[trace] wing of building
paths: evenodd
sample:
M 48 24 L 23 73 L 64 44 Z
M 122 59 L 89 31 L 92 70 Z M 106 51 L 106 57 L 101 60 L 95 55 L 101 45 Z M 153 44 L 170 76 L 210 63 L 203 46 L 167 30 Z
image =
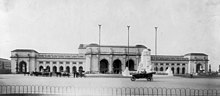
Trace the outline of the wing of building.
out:
M 98 44 L 80 44 L 78 49 L 79 53 L 75 54 L 59 53 L 40 53 L 35 50 L 31 49 L 16 49 L 11 52 L 11 69 L 12 73 L 18 73 L 38 71 L 46 70 L 49 72 L 60 72 L 64 71 L 72 73 L 74 71 L 83 70 L 88 73 L 101 73 L 105 74 L 106 73 L 121 74 L 121 72 L 125 70 L 125 67 L 128 67 L 131 72 L 136 71 L 139 64 L 141 60 L 141 52 L 145 49 L 147 49 L 149 54 L 151 51 L 150 49 L 143 45 L 129 46 L 129 50 L 127 46 L 121 46 L 103 45 L 99 46 Z M 148 59 L 149 58 L 153 66 L 153 69 L 157 72 L 165 72 L 168 67 L 172 67 L 171 68 L 174 74 L 184 74 L 189 73 L 208 72 L 208 55 L 201 53 L 191 53 L 179 56 L 163 55 L 149 55 Z

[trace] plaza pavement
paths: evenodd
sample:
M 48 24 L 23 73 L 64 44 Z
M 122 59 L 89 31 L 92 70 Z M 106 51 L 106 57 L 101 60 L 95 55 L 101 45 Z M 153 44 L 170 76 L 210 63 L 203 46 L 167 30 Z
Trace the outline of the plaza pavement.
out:
M 171 77 L 163 75 L 154 75 L 154 80 L 152 81 L 148 81 L 145 79 L 138 79 L 135 81 L 131 81 L 130 78 L 123 78 L 120 76 L 110 76 L 105 77 L 105 75 L 101 76 L 89 76 L 85 78 L 61 77 L 46 77 L 38 76 L 40 77 L 32 76 L 25 76 L 21 74 L 0 74 L 0 85 L 28 85 L 47 86 L 69 86 L 85 88 L 90 88 L 88 87 L 95 88 L 105 87 L 116 88 L 127 87 L 131 88 L 148 87 L 153 87 L 178 88 L 184 88 L 203 89 L 220 89 L 220 78 L 210 78 L 212 79 L 206 78 L 191 78 L 175 77 Z

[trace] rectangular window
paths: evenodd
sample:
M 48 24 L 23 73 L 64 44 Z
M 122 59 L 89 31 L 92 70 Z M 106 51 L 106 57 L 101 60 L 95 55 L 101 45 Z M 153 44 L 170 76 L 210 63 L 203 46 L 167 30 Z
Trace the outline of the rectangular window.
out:
M 76 62 L 72 62 L 72 64 L 76 64 Z
M 169 63 L 166 63 L 166 65 L 169 65 Z
M 83 62 L 79 62 L 79 64 L 83 64 Z
M 39 64 L 43 64 L 43 61 L 39 61 Z
M 180 63 L 177 63 L 177 65 L 180 65 Z
M 66 62 L 66 64 L 70 64 L 70 62 Z
M 47 61 L 46 60 L 46 64 L 49 64 L 51 62 Z
M 181 64 L 184 66 L 185 66 L 185 63 Z
M 53 64 L 56 64 L 56 62 L 53 62 Z
M 174 63 L 171 64 L 174 65 Z
M 160 63 L 160 65 L 163 65 L 163 63 Z
M 155 65 L 158 65 L 158 63 L 155 63 Z
M 61 64 L 63 64 L 63 62 L 58 62 Z

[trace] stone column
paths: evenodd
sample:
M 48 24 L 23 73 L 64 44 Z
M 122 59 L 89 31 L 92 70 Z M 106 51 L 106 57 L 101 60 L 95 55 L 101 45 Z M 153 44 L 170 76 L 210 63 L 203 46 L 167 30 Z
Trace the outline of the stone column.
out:
M 112 70 L 113 60 L 113 55 L 110 55 L 109 60 L 109 70 L 108 68 L 110 74 L 111 72 L 112 74 Z

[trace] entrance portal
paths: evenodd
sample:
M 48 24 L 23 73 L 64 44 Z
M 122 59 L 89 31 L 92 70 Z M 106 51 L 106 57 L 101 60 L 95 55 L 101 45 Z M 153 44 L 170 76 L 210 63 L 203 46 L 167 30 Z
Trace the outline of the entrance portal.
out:
M 135 70 L 134 67 L 134 61 L 130 59 L 130 60 L 126 62 L 126 67 L 130 68 L 129 69 L 129 71 L 134 71 Z M 129 61 L 129 65 L 128 63 Z
M 27 72 L 27 66 L 26 62 L 22 61 L 19 63 L 19 73 L 23 73 Z
M 201 64 L 197 64 L 196 67 L 196 73 L 200 73 L 202 65 Z
M 105 59 L 104 59 L 100 61 L 100 73 L 107 73 L 108 71 L 108 61 Z
M 121 61 L 118 59 L 114 61 L 113 64 L 113 73 L 116 74 L 120 74 L 121 72 Z

